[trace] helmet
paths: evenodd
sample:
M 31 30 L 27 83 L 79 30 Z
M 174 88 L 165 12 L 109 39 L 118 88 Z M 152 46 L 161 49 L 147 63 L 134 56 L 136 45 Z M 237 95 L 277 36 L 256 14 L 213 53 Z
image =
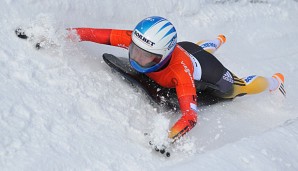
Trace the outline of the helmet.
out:
M 137 25 L 133 31 L 132 36 L 132 42 L 129 48 L 129 58 L 131 66 L 138 71 L 142 73 L 147 73 L 156 71 L 162 67 L 162 66 L 168 62 L 175 47 L 177 42 L 177 35 L 175 27 L 167 19 L 156 16 L 152 16 L 154 17 L 149 17 L 143 20 Z

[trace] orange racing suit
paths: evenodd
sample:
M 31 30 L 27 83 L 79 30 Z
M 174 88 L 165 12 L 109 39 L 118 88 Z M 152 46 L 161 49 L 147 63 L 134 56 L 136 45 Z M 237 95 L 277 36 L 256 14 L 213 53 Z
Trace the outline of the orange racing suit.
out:
M 219 39 L 217 46 L 211 43 L 198 42 L 197 45 L 189 42 L 185 43 L 177 44 L 172 54 L 170 61 L 165 67 L 158 71 L 146 74 L 153 80 L 162 86 L 168 88 L 175 88 L 176 90 L 182 116 L 172 127 L 169 132 L 169 138 L 176 140 L 193 128 L 197 122 L 197 97 L 195 81 L 199 81 L 202 80 L 213 84 L 217 86 L 218 90 L 213 93 L 223 98 L 233 98 L 239 95 L 258 93 L 265 90 L 268 86 L 267 80 L 264 77 L 250 76 L 246 78 L 240 79 L 224 67 L 211 53 L 217 49 L 226 40 Z M 89 41 L 97 43 L 120 47 L 127 49 L 133 41 L 131 37 L 132 31 L 130 30 L 103 29 L 87 28 L 75 28 L 70 30 L 75 30 L 77 35 L 79 36 L 80 41 Z M 257 83 L 261 82 L 264 86 L 260 88 L 256 88 L 255 84 L 249 84 L 252 82 L 256 82 L 257 79 Z M 191 49 L 195 50 L 190 54 Z M 198 65 L 202 68 L 197 69 Z M 210 49 L 209 48 L 214 45 L 214 47 Z M 212 63 L 211 68 L 209 63 Z

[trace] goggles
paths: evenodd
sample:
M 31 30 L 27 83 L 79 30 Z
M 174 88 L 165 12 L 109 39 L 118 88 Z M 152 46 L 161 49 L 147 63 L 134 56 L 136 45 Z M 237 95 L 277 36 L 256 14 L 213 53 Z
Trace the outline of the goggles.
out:
M 162 55 L 149 52 L 143 49 L 138 46 L 137 46 L 133 41 L 129 47 L 129 58 L 134 61 L 142 67 L 145 68 L 149 68 L 157 64 L 161 61 L 162 57 Z

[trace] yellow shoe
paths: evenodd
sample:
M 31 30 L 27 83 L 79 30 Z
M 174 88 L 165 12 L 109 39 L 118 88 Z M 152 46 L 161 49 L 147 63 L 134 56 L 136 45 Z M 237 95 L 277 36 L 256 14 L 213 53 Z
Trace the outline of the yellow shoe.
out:
M 284 78 L 283 74 L 279 73 L 274 74 L 272 77 L 274 78 L 278 81 L 278 85 L 276 89 L 270 91 L 270 92 L 274 92 L 278 89 L 283 95 L 284 96 L 286 97 L 286 92 L 284 88 Z

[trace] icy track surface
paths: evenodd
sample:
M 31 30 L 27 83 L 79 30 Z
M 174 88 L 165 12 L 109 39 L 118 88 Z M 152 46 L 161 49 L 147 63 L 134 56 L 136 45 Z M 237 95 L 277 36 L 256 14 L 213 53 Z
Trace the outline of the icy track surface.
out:
M 250 170 L 298 170 L 298 102 L 297 83 L 298 63 L 297 59 L 298 49 L 297 43 L 298 37 L 298 2 L 293 0 L 231 1 L 224 2 L 219 0 L 194 0 L 182 1 L 172 0 L 162 1 L 158 0 L 128 1 L 112 0 L 84 0 L 43 1 L 31 0 L 1 0 L 0 5 L 0 45 L 0 170 L 28 170 L 32 171 L 63 170 L 120 170 L 124 171 L 157 170 L 225 170 L 229 171 Z M 119 77 L 113 73 L 103 61 L 101 55 L 105 52 L 127 57 L 126 50 L 90 43 L 75 43 L 64 39 L 65 28 L 74 27 L 87 27 L 131 29 L 142 19 L 153 15 L 161 15 L 172 21 L 177 28 L 180 41 L 186 40 L 195 41 L 214 38 L 221 33 L 226 35 L 228 41 L 215 54 L 223 64 L 240 77 L 254 74 L 266 76 L 270 76 L 279 71 L 285 75 L 286 100 L 281 100 L 279 96 L 266 92 L 259 95 L 237 98 L 233 102 L 219 104 L 201 109 L 199 113 L 199 123 L 192 131 L 173 147 L 171 158 L 165 158 L 153 151 L 148 145 L 149 138 L 144 136 L 145 131 L 152 134 L 151 139 L 165 140 L 168 128 L 179 118 L 179 113 L 158 113 L 148 102 L 145 96 L 128 85 Z M 54 45 L 38 51 L 33 46 L 32 42 L 21 40 L 15 36 L 14 29 L 20 26 L 26 27 L 38 40 L 43 36 L 50 40 Z

